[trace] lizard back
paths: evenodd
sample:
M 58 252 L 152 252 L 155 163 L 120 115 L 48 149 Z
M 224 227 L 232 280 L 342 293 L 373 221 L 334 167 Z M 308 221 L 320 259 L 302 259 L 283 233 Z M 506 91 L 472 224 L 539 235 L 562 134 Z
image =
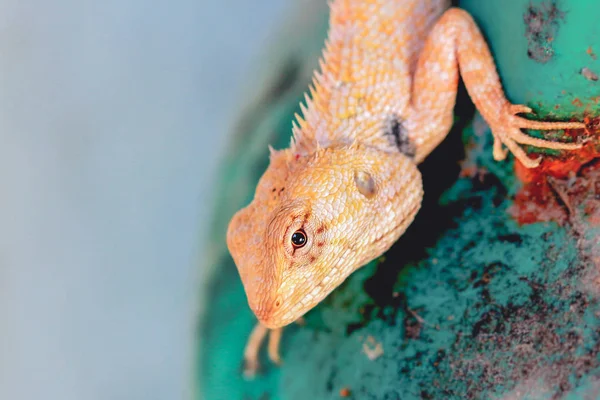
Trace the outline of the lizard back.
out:
M 359 141 L 386 150 L 411 151 L 401 147 L 406 144 L 399 128 L 407 115 L 411 91 L 412 78 L 417 61 L 427 36 L 434 24 L 450 4 L 448 0 L 334 0 L 331 7 L 329 35 L 320 64 L 320 72 L 316 72 L 310 96 L 306 96 L 306 107 L 303 106 L 303 117 L 297 117 L 298 125 L 294 127 L 293 151 L 302 154 L 312 153 L 316 148 Z

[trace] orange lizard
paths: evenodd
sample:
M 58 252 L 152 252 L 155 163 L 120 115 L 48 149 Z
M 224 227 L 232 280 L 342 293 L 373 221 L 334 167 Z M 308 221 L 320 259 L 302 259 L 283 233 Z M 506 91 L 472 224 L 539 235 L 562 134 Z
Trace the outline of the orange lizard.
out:
M 532 145 L 542 148 L 570 150 L 580 148 L 582 144 L 553 142 L 525 135 L 520 128 L 545 130 L 585 128 L 584 122 L 533 122 L 516 114 L 533 112 L 528 106 L 511 104 L 505 97 L 493 58 L 481 33 L 470 15 L 462 9 L 451 8 L 448 0 L 333 0 L 330 6 L 330 25 L 319 72 L 315 72 L 313 84 L 292 129 L 293 137 L 289 149 L 277 151 L 271 149 L 270 164 L 258 184 L 253 202 L 233 216 L 228 228 L 227 243 L 240 275 L 250 307 L 259 321 L 249 338 L 244 355 L 246 371 L 251 374 L 257 371 L 259 349 L 269 333 L 268 355 L 276 363 L 281 362 L 278 349 L 283 327 L 299 319 L 328 295 L 354 271 L 385 252 L 406 230 L 419 210 L 423 194 L 421 177 L 417 166 L 445 137 L 453 124 L 453 112 L 460 72 L 471 99 L 490 127 L 494 138 L 493 155 L 495 160 L 504 160 L 509 150 L 527 168 L 539 166 L 540 159 L 530 159 L 518 144 Z

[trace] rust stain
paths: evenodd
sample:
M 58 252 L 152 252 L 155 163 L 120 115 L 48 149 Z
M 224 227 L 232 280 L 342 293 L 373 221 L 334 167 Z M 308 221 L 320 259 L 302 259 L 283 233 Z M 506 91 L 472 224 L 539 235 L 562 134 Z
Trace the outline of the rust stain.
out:
M 598 59 L 597 58 L 597 57 L 593 50 L 591 46 L 586 50 L 586 53 L 594 60 Z
M 600 133 L 600 116 L 594 117 L 585 116 L 583 120 L 586 126 L 586 133 L 588 133 L 591 137 Z M 598 99 L 600 99 L 600 96 L 598 96 Z
M 557 194 L 551 182 L 557 179 L 542 173 L 534 174 L 523 170 L 528 170 L 519 163 L 514 164 L 518 175 L 526 179 L 530 179 L 516 195 L 513 204 L 509 210 L 510 215 L 521 225 L 542 222 L 548 222 L 552 221 L 562 225 L 572 218 L 573 210 L 581 209 L 588 222 L 593 225 L 600 225 L 600 195 L 596 193 L 595 183 L 600 181 L 600 163 L 594 161 L 595 157 L 589 163 L 580 168 L 578 174 L 573 170 L 569 171 L 568 176 L 561 180 L 561 186 L 569 188 L 565 193 Z
M 569 216 L 563 201 L 558 197 L 548 180 L 557 179 L 568 181 L 569 195 L 575 195 L 573 203 L 586 206 L 590 223 L 600 223 L 600 179 L 600 163 L 593 161 L 600 158 L 599 145 L 592 139 L 600 130 L 600 117 L 593 118 L 587 117 L 583 119 L 586 124 L 586 133 L 592 137 L 581 149 L 571 152 L 565 152 L 558 158 L 545 157 L 539 167 L 534 169 L 528 169 L 516 159 L 514 164 L 515 176 L 525 184 L 516 195 L 509 212 L 520 224 L 528 224 L 538 222 L 554 221 L 560 224 L 566 222 Z M 566 131 L 567 136 L 574 136 L 577 131 Z M 588 187 L 596 184 L 596 176 L 598 176 L 597 187 Z M 588 197 L 593 199 L 588 205 Z
M 516 194 L 513 205 L 508 210 L 509 214 L 521 225 L 543 222 L 554 221 L 562 225 L 566 220 L 566 214 L 561 208 L 556 200 L 544 175 L 535 175 L 527 172 L 520 162 L 516 161 L 515 168 L 518 175 L 522 178 L 531 180 L 524 184 L 523 188 Z

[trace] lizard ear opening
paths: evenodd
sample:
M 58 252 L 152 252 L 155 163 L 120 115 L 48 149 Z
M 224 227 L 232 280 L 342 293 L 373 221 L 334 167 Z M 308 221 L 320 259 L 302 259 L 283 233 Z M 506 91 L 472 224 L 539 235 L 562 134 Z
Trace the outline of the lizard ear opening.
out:
M 369 173 L 362 171 L 356 171 L 354 175 L 354 180 L 358 190 L 361 194 L 368 198 L 370 198 L 374 196 L 376 192 L 376 188 L 375 183 L 372 177 Z

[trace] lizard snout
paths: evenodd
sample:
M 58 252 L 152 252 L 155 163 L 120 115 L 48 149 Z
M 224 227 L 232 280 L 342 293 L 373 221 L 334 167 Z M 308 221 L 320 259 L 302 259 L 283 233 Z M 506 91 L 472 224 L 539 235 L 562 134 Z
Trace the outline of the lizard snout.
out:
M 277 296 L 266 301 L 260 302 L 256 304 L 250 304 L 250 307 L 257 318 L 260 322 L 262 324 L 268 328 L 273 329 L 281 327 L 288 324 L 281 318 L 279 311 L 281 310 L 283 303 L 282 299 Z

